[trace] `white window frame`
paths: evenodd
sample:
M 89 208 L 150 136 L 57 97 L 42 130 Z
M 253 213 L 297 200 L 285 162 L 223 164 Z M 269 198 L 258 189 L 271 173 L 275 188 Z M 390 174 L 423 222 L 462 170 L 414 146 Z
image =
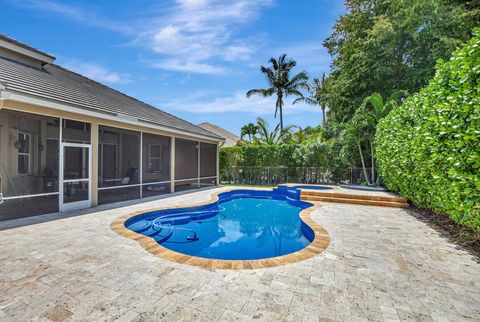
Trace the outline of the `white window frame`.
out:
M 160 144 L 150 144 L 148 145 L 149 149 L 148 160 L 149 170 L 148 168 L 149 173 L 161 173 L 162 171 L 162 159 L 161 161 L 162 153 L 162 145 Z M 159 156 L 157 157 L 152 157 L 151 152 L 152 145 L 153 146 L 158 146 L 159 148 Z M 153 171 L 151 166 L 152 162 L 151 163 L 152 158 L 153 160 L 157 160 L 160 162 L 158 171 Z
M 19 175 L 25 175 L 23 176 L 31 175 L 32 173 L 32 142 L 32 135 L 33 134 L 22 131 L 18 131 L 18 137 L 21 134 L 27 137 L 28 135 L 28 140 L 29 144 L 28 148 L 28 152 L 19 152 L 17 149 L 17 171 Z M 21 156 L 27 156 L 28 170 L 26 173 L 21 173 L 18 168 L 18 157 Z

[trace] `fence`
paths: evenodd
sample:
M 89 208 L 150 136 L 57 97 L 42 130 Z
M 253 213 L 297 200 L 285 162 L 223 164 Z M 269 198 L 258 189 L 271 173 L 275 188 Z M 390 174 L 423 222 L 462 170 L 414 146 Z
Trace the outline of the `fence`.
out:
M 356 168 L 346 169 L 337 173 L 332 172 L 318 167 L 230 167 L 232 168 L 220 170 L 220 179 L 221 183 L 228 184 L 268 185 L 276 185 L 289 182 L 312 184 L 338 184 L 342 183 L 359 184 L 366 184 L 365 176 L 362 168 Z M 371 173 L 371 168 L 367 168 L 367 173 L 370 181 Z

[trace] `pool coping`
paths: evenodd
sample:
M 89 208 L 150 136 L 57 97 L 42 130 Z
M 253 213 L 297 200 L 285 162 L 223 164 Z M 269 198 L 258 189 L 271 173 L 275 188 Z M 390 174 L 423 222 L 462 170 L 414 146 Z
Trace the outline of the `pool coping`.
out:
M 185 208 L 185 206 L 171 207 L 163 207 L 137 211 L 124 215 L 114 220 L 110 225 L 112 231 L 124 237 L 134 240 L 149 253 L 157 257 L 177 263 L 200 267 L 207 269 L 230 269 L 234 270 L 247 269 L 256 269 L 272 267 L 295 263 L 311 258 L 323 252 L 330 245 L 330 237 L 327 231 L 313 220 L 310 215 L 314 211 L 322 206 L 315 202 L 307 202 L 313 205 L 299 212 L 300 219 L 311 228 L 315 234 L 313 241 L 306 247 L 298 251 L 288 254 L 280 256 L 256 260 L 228 260 L 212 259 L 193 256 L 173 251 L 159 244 L 152 238 L 133 231 L 125 227 L 125 222 L 131 218 L 146 212 L 179 208 Z M 211 197 L 209 201 L 190 205 L 187 207 L 195 207 L 210 204 L 219 200 L 218 194 L 238 189 L 234 189 L 236 188 L 215 192 Z

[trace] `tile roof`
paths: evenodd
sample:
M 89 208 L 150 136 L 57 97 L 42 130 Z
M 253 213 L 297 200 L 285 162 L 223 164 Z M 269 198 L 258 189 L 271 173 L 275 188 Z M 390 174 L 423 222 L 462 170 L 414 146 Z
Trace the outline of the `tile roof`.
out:
M 226 147 L 235 146 L 240 139 L 239 137 L 225 129 L 213 124 L 206 122 L 199 124 L 198 126 L 221 137 L 225 138 L 225 144 L 222 146 Z
M 148 123 L 185 131 L 194 134 L 207 136 L 217 140 L 222 138 L 197 126 L 154 107 L 85 77 L 54 64 L 47 64 L 40 68 L 29 66 L 0 56 L 0 81 L 6 86 L 6 90 L 23 94 L 32 95 L 36 97 L 54 101 L 83 109 L 102 113 L 126 115 Z

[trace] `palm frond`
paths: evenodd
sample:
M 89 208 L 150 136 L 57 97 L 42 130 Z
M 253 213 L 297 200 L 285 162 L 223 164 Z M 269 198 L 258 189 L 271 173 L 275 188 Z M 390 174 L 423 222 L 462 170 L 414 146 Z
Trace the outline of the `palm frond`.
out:
M 299 90 L 292 88 L 290 88 L 286 90 L 285 93 L 286 96 L 292 96 L 292 95 L 294 96 L 303 97 L 303 95 Z
M 264 74 L 267 81 L 270 86 L 270 87 L 274 87 L 276 82 L 276 77 L 275 73 L 272 69 L 267 67 L 261 66 L 260 71 Z
M 313 97 L 299 97 L 293 101 L 293 105 L 294 105 L 299 102 L 304 102 L 309 105 L 317 105 L 319 104 L 317 100 Z
M 255 89 L 249 90 L 246 94 L 247 99 L 253 95 L 258 95 L 264 97 L 268 97 L 273 95 L 274 94 L 274 90 L 271 88 L 267 89 Z
M 307 84 L 308 78 L 308 74 L 304 71 L 301 72 L 294 76 L 290 79 L 286 86 L 289 87 L 300 87 L 306 89 L 308 89 L 308 82 Z
M 307 98 L 305 97 L 298 97 L 300 98 L 296 98 L 293 102 L 292 105 L 294 105 L 301 102 L 305 102 Z

